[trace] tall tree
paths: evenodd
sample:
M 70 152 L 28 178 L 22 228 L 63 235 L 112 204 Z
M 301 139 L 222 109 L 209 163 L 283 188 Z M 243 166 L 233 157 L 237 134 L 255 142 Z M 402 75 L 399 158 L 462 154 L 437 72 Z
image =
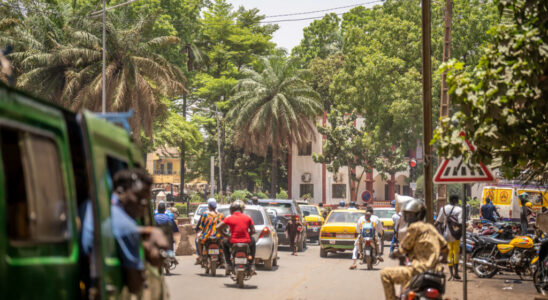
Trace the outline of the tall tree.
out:
M 544 184 L 548 183 L 548 151 L 546 145 L 548 138 L 548 64 L 548 2 L 541 0 L 511 1 L 506 0 L 498 0 L 498 4 L 502 18 L 495 32 L 495 42 L 487 47 L 480 60 L 473 70 L 464 71 L 464 64 L 453 61 L 446 66 L 452 100 L 460 110 L 450 118 L 443 119 L 433 139 L 438 142 L 438 153 L 443 156 L 463 156 L 472 163 L 482 162 L 499 168 L 507 179 L 521 179 L 525 182 L 535 180 Z M 463 145 L 460 131 L 464 131 L 466 138 L 475 145 L 476 151 L 470 153 Z
M 317 57 L 323 59 L 330 55 L 334 54 L 342 50 L 342 38 L 343 38 L 340 26 L 340 19 L 335 13 L 331 13 L 325 15 L 322 19 L 313 21 L 312 23 L 303 30 L 303 38 L 300 43 L 292 51 L 292 56 L 296 57 L 301 66 L 306 67 L 310 61 Z
M 236 93 L 230 100 L 235 104 L 228 115 L 233 121 L 236 129 L 235 140 L 239 146 L 250 152 L 265 156 L 270 148 L 272 154 L 271 173 L 271 184 L 270 193 L 273 198 L 277 192 L 278 161 L 282 157 L 283 151 L 290 142 L 299 145 L 303 145 L 313 137 L 314 125 L 312 120 L 321 112 L 321 106 L 318 94 L 309 87 L 306 82 L 296 75 L 297 71 L 291 62 L 282 57 L 263 58 L 262 71 L 258 71 L 251 69 L 243 69 L 246 78 L 240 80 L 236 87 Z

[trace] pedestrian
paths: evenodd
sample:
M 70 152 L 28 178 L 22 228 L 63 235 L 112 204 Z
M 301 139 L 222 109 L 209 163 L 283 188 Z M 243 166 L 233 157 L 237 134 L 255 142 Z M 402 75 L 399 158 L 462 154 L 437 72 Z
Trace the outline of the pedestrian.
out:
M 296 256 L 297 255 L 296 250 L 296 243 L 298 239 L 301 230 L 302 230 L 303 226 L 301 222 L 299 220 L 297 215 L 293 214 L 287 224 L 285 230 L 286 237 L 288 240 L 290 244 L 290 248 L 292 252 L 292 255 Z
M 488 195 L 485 200 L 486 202 L 487 203 L 482 206 L 481 205 L 480 213 L 480 217 L 491 222 L 496 222 L 496 217 L 500 218 L 500 214 L 498 212 L 497 208 L 492 204 L 491 199 Z
M 527 234 L 529 216 L 531 216 L 533 212 L 532 211 L 532 205 L 530 201 L 528 199 L 528 195 L 527 193 L 523 193 L 519 195 L 520 204 L 522 208 L 520 214 L 521 234 L 523 235 Z
M 455 279 L 459 280 L 461 279 L 458 273 L 459 257 L 459 249 L 460 239 L 463 233 L 461 224 L 463 216 L 462 212 L 462 208 L 458 206 L 459 198 L 457 195 L 451 195 L 449 199 L 450 203 L 441 208 L 438 214 L 438 218 L 436 221 L 436 225 L 440 224 L 443 229 L 443 236 L 447 242 L 449 252 L 448 261 L 448 265 L 450 272 L 450 276 L 449 280 Z
M 390 255 L 394 251 L 395 245 L 398 244 L 397 234 L 398 230 L 398 224 L 401 217 L 401 213 L 397 211 L 392 215 L 392 216 L 394 232 L 391 243 L 390 248 Z

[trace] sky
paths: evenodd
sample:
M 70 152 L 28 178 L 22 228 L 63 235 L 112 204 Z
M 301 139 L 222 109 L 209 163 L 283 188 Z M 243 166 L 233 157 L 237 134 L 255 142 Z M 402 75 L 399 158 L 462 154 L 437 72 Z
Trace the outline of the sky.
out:
M 376 4 L 380 4 L 381 1 L 367 0 L 227 0 L 236 10 L 239 6 L 243 6 L 247 9 L 258 8 L 263 15 L 270 16 L 285 14 L 291 14 L 330 9 L 367 3 L 363 6 L 370 7 Z M 273 40 L 278 46 L 290 50 L 295 46 L 299 44 L 303 34 L 303 29 L 315 20 L 301 20 L 303 21 L 281 22 L 277 24 L 281 27 L 274 33 Z M 349 11 L 352 7 L 335 9 L 325 12 L 321 12 L 271 18 L 266 18 L 265 21 L 309 18 L 314 17 L 321 17 L 327 13 L 333 12 L 339 14 Z M 377 2 L 372 4 L 369 2 Z

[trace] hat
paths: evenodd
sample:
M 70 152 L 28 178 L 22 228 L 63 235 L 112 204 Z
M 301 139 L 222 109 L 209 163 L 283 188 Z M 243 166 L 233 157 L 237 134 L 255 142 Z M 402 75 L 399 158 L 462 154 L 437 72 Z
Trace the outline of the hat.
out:
M 209 207 L 213 208 L 217 208 L 217 202 L 215 198 L 209 198 L 207 202 Z

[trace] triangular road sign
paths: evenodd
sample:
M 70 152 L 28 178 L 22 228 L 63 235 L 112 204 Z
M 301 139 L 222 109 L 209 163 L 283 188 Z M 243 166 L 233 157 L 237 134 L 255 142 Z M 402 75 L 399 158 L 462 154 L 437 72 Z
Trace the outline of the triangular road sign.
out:
M 487 182 L 493 182 L 495 179 L 491 170 L 482 163 L 478 165 L 471 166 L 465 163 L 462 156 L 450 159 L 445 159 L 439 167 L 434 177 L 434 183 L 442 184 L 445 183 L 464 183 Z M 464 141 L 470 151 L 475 151 L 475 147 L 466 139 Z M 465 136 L 464 132 L 460 132 L 460 136 Z
M 494 181 L 494 177 L 490 169 L 480 162 L 480 165 L 472 166 L 465 164 L 462 157 L 452 158 L 454 159 L 445 159 L 439 167 L 434 177 L 434 183 L 463 183 L 486 182 L 490 182 Z

